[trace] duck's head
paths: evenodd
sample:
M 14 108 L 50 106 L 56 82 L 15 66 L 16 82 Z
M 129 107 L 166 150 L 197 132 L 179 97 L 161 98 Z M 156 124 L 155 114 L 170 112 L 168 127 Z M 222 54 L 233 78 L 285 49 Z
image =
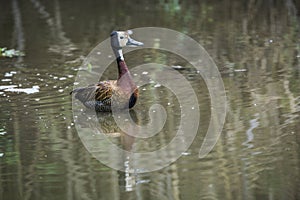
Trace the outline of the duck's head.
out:
M 113 31 L 111 34 L 111 44 L 112 48 L 116 49 L 120 49 L 124 47 L 134 47 L 143 46 L 143 43 L 141 42 L 139 42 L 131 38 L 130 36 L 132 33 L 132 31 L 130 30 L 126 31 Z

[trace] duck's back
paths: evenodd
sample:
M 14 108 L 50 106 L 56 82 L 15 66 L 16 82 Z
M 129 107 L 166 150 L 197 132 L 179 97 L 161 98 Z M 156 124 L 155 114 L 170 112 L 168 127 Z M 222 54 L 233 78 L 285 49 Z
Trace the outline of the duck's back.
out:
M 94 109 L 99 112 L 107 111 L 111 111 L 111 98 L 113 94 L 113 90 L 115 89 L 116 85 L 116 81 L 104 81 L 96 84 L 90 85 L 86 87 L 84 87 L 78 88 L 72 91 L 71 93 L 75 94 L 75 98 L 82 102 L 86 107 L 90 109 Z
M 111 107 L 112 103 L 112 98 L 113 96 L 116 104 L 119 109 L 132 108 L 135 104 L 137 100 L 138 96 L 138 89 L 136 88 L 133 93 L 128 96 L 117 84 L 117 80 L 112 80 L 110 81 L 106 81 L 100 82 L 96 84 L 85 87 L 75 89 L 71 93 L 75 93 L 75 98 L 82 102 L 87 108 L 94 110 L 98 112 L 109 112 L 113 109 Z

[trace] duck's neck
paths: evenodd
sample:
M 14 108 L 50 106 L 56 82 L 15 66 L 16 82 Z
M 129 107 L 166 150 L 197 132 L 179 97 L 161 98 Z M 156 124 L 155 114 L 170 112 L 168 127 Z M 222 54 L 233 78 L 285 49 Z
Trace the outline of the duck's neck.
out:
M 118 71 L 119 75 L 118 79 L 119 79 L 129 71 L 127 66 L 124 60 L 123 53 L 122 54 L 122 49 L 114 49 L 114 52 L 115 54 L 118 67 Z
M 118 79 L 119 79 L 126 74 L 130 75 L 129 74 L 129 71 L 127 66 L 124 60 L 123 60 L 119 57 L 117 58 L 118 70 L 119 75 Z
M 117 51 L 114 50 L 118 67 L 119 76 L 117 81 L 117 85 L 121 88 L 123 92 L 128 92 L 128 95 L 131 95 L 132 93 L 136 88 L 136 86 L 132 79 L 131 75 L 126 64 L 122 53 L 122 49 L 121 49 Z

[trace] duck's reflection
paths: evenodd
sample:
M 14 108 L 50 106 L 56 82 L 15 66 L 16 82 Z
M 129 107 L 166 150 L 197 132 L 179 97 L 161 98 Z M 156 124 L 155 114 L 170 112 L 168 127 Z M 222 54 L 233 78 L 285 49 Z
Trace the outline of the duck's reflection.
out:
M 98 113 L 86 111 L 81 113 L 77 116 L 77 121 L 80 125 L 76 128 L 79 129 L 78 133 L 88 151 L 92 153 L 94 157 L 103 163 L 109 166 L 117 166 L 118 172 L 121 179 L 119 182 L 121 187 L 125 187 L 125 191 L 131 191 L 135 188 L 137 172 L 140 169 L 135 169 L 132 163 L 131 152 L 133 152 L 133 146 L 135 142 L 135 137 L 131 135 L 135 135 L 139 132 L 132 133 L 130 135 L 122 131 L 118 126 L 114 119 L 115 114 L 109 113 Z M 134 110 L 130 110 L 129 112 L 131 119 L 136 125 L 140 125 L 140 118 Z M 132 126 L 134 124 L 127 122 L 129 123 L 124 123 L 125 128 L 127 131 L 137 131 Z M 112 145 L 115 147 L 107 147 Z M 121 149 L 122 153 L 119 153 Z
M 108 137 L 114 138 L 115 137 L 119 138 L 119 143 L 122 149 L 126 150 L 127 151 L 132 151 L 132 146 L 135 140 L 135 137 L 131 136 L 138 134 L 133 128 L 131 123 L 127 123 L 125 124 L 126 128 L 126 130 L 131 131 L 131 134 L 130 134 L 123 132 L 116 122 L 115 123 L 114 117 L 112 113 L 96 113 L 99 125 L 98 129 Z M 129 113 L 132 120 L 136 125 L 139 125 L 139 119 L 135 110 L 130 110 Z
M 114 121 L 113 117 L 111 113 L 109 113 L 110 117 L 109 118 L 111 119 L 107 119 L 103 118 L 103 113 L 96 114 L 100 123 L 102 124 L 101 127 L 105 128 L 105 129 L 107 136 L 112 137 L 119 137 L 120 139 L 120 144 L 123 149 L 129 152 L 131 152 L 133 148 L 133 145 L 135 141 L 135 137 L 132 136 L 121 131 L 120 129 Z M 125 191 L 132 191 L 134 188 L 136 184 L 136 177 L 137 175 L 132 168 L 129 157 L 125 157 L 127 158 L 123 158 L 124 164 L 124 172 L 120 171 L 119 172 L 120 181 L 119 182 L 120 185 L 125 187 Z M 129 113 L 132 120 L 135 124 L 140 125 L 139 120 L 139 119 L 135 110 L 130 110 Z M 132 124 L 128 123 L 127 131 L 131 131 L 135 129 L 131 128 Z M 113 124 L 107 125 L 108 121 L 113 121 Z M 139 134 L 135 132 L 136 133 L 131 132 L 131 133 L 135 134 Z

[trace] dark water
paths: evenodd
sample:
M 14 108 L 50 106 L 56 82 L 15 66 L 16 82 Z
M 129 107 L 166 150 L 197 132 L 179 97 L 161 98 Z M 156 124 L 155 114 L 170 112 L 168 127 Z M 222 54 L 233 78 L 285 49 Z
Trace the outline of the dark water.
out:
M 0 46 L 22 50 L 27 56 L 15 58 L 0 58 L 0 94 L 1 98 L 0 133 L 0 199 L 6 200 L 21 199 L 198 199 L 300 199 L 300 61 L 300 20 L 300 5 L 298 1 L 287 0 L 255 1 L 175 1 L 100 1 L 96 0 L 82 1 L 11 0 L 1 2 L 0 13 Z M 132 52 L 126 56 L 127 65 L 132 66 L 146 62 L 156 62 L 170 66 L 179 65 L 186 68 L 180 71 L 190 82 L 198 97 L 201 118 L 198 134 L 190 148 L 174 163 L 160 170 L 149 173 L 128 173 L 111 169 L 94 158 L 85 148 L 74 125 L 70 92 L 84 57 L 99 43 L 106 39 L 112 30 L 134 28 L 148 26 L 164 27 L 185 33 L 200 43 L 212 57 L 219 68 L 226 89 L 228 112 L 221 136 L 212 152 L 202 159 L 198 159 L 198 153 L 208 127 L 211 112 L 209 94 L 204 81 L 190 65 L 170 53 L 147 50 Z M 171 92 L 165 88 L 148 85 L 141 90 L 141 98 L 134 110 L 133 118 L 142 124 L 149 122 L 148 109 L 154 102 L 165 105 L 168 119 L 162 133 L 147 141 L 137 140 L 137 148 L 141 151 L 153 151 L 166 145 L 175 135 L 174 131 L 179 124 L 180 110 L 178 103 Z M 107 133 L 115 133 L 115 137 L 109 137 L 118 146 L 128 150 L 132 149 L 132 140 L 124 137 L 109 115 L 100 115 L 97 119 Z M 105 73 L 105 79 L 115 78 L 117 71 L 112 65 Z M 107 152 L 108 157 L 115 161 L 118 156 Z M 150 163 L 158 161 L 144 160 Z

